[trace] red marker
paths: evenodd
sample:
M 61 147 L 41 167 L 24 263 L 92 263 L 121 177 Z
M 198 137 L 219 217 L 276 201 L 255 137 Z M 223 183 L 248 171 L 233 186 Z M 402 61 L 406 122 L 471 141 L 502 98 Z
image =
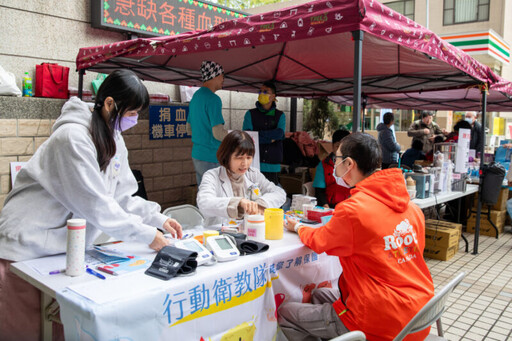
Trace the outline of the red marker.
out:
M 118 274 L 115 272 L 111 270 L 98 266 L 95 268 L 100 271 L 104 272 L 111 275 L 117 276 Z

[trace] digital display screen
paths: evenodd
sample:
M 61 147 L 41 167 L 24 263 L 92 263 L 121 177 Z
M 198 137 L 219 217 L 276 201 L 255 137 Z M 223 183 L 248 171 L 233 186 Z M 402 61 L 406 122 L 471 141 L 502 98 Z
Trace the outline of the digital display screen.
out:
M 222 238 L 223 239 L 217 239 L 215 240 L 219 246 L 222 250 L 227 250 L 232 249 L 232 246 L 226 239 Z
M 201 252 L 204 250 L 198 245 L 194 242 L 188 241 L 189 242 L 184 242 L 185 247 L 190 250 L 192 251 Z
M 229 20 L 246 17 L 247 13 L 207 1 L 157 0 L 91 0 L 91 15 L 92 27 L 140 33 L 151 36 L 163 36 L 174 35 L 184 32 L 198 30 L 207 30 L 211 27 Z

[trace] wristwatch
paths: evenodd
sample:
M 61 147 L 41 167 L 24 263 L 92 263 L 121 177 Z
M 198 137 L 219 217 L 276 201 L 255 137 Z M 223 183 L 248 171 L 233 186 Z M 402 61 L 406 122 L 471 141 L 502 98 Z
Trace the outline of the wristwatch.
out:
M 297 234 L 298 232 L 300 227 L 303 227 L 303 224 L 299 222 L 294 226 L 294 230 Z

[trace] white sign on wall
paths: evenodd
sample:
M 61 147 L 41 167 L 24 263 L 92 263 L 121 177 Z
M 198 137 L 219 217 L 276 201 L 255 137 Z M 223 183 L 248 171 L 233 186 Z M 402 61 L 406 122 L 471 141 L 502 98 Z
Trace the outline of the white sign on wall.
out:
M 459 135 L 457 147 L 456 162 L 455 168 L 455 172 L 460 173 L 466 173 L 468 169 L 469 154 L 469 150 L 471 134 L 471 129 L 459 129 Z

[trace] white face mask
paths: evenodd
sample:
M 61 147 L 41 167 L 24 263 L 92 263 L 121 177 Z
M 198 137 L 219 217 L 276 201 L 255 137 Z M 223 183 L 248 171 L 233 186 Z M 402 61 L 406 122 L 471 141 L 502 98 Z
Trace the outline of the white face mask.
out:
M 343 178 L 349 171 L 348 169 L 341 177 L 338 177 L 336 174 L 336 168 L 344 162 L 346 160 L 342 160 L 339 164 L 335 166 L 333 171 L 333 175 L 338 185 L 343 187 L 350 188 L 351 186 L 346 183 Z

